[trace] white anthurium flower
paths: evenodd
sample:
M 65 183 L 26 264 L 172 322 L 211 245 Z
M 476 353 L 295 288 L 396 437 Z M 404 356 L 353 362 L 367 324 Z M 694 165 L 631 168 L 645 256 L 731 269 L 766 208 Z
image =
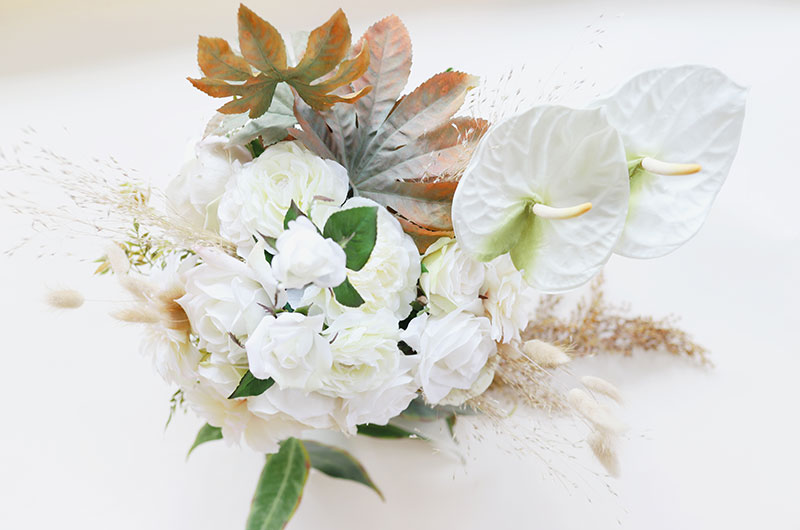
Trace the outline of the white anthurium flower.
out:
M 346 169 L 336 162 L 319 158 L 297 141 L 284 141 L 268 147 L 258 158 L 244 165 L 230 180 L 220 202 L 219 213 L 221 235 L 236 244 L 240 254 L 246 254 L 253 245 L 254 235 L 277 239 L 284 230 L 283 221 L 292 201 L 319 226 L 324 226 L 326 220 L 346 199 L 349 187 L 349 180 Z
M 421 270 L 419 252 L 412 238 L 404 232 L 398 220 L 384 208 L 372 200 L 362 197 L 354 197 L 347 200 L 340 210 L 366 206 L 378 206 L 376 243 L 366 264 L 359 271 L 349 270 L 345 271 L 348 278 L 365 302 L 357 309 L 363 313 L 373 314 L 387 307 L 399 321 L 406 318 L 411 311 L 411 303 L 417 296 L 417 283 Z M 350 309 L 337 302 L 330 289 L 322 289 L 313 285 L 306 288 L 300 305 L 305 305 L 313 303 L 321 307 L 329 318 L 337 316 Z
M 327 340 L 320 335 L 324 322 L 324 315 L 307 316 L 300 313 L 291 313 L 283 312 L 274 317 L 264 317 L 245 343 L 250 371 L 256 377 L 263 380 L 272 377 L 278 386 L 283 389 L 301 389 L 307 392 L 318 390 L 321 385 L 321 378 L 330 370 L 332 362 L 331 347 Z
M 463 249 L 479 261 L 489 261 L 507 252 L 530 285 L 542 291 L 553 293 L 568 291 L 586 282 L 599 272 L 610 256 L 624 226 L 629 196 L 628 172 L 622 141 L 601 110 L 579 110 L 558 106 L 539 106 L 498 123 L 483 137 L 456 190 L 452 211 L 456 237 Z
M 322 288 L 331 288 L 339 285 L 346 279 L 346 254 L 340 245 L 331 239 L 324 238 L 313 223 L 307 217 L 301 216 L 289 222 L 288 227 L 277 239 L 275 246 L 277 252 L 272 262 L 273 273 L 283 289 L 300 289 L 311 283 Z
M 480 377 L 490 357 L 497 353 L 497 344 L 491 339 L 491 326 L 487 317 L 479 317 L 467 312 L 456 311 L 441 317 L 432 317 L 427 314 L 419 315 L 411 321 L 400 337 L 418 354 L 417 380 L 422 389 L 427 401 L 432 404 L 438 404 L 455 389 L 470 390 Z
M 209 136 L 196 144 L 193 157 L 184 164 L 179 173 L 169 184 L 165 193 L 170 206 L 176 214 L 193 227 L 210 230 L 216 232 L 220 229 L 217 211 L 220 200 L 231 177 L 241 169 L 241 165 L 253 159 L 250 152 L 242 146 L 231 145 L 225 137 Z
M 605 109 L 609 121 L 621 134 L 629 163 L 631 192 L 629 212 L 625 228 L 615 250 L 619 254 L 635 258 L 650 258 L 662 256 L 676 249 L 696 234 L 705 220 L 715 198 L 726 178 L 738 148 L 744 118 L 746 89 L 736 84 L 718 70 L 701 66 L 682 66 L 653 70 L 637 75 L 611 95 L 595 102 L 591 106 Z
M 427 249 L 422 259 L 425 270 L 420 277 L 420 285 L 428 299 L 429 312 L 434 316 L 451 312 L 457 309 L 466 309 L 477 313 L 481 311 L 481 302 L 479 297 L 485 278 L 484 264 L 473 259 L 462 250 L 457 240 L 450 238 L 440 238 Z

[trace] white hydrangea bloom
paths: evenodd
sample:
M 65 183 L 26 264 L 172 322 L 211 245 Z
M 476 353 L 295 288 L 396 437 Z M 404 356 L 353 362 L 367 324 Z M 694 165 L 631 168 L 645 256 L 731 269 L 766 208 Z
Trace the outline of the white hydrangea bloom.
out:
M 184 164 L 179 173 L 169 184 L 165 193 L 170 206 L 174 212 L 192 226 L 217 232 L 219 229 L 218 208 L 220 200 L 231 177 L 241 169 L 241 165 L 253 159 L 250 152 L 242 146 L 230 145 L 227 139 L 215 136 L 209 136 L 195 145 L 194 156 Z
M 347 270 L 347 276 L 365 302 L 357 309 L 363 313 L 373 314 L 387 307 L 398 320 L 404 319 L 411 311 L 411 302 L 417 297 L 417 283 L 420 273 L 420 258 L 419 253 L 412 239 L 403 230 L 399 222 L 384 208 L 373 201 L 362 197 L 347 199 L 341 210 L 365 206 L 378 206 L 377 234 L 376 243 L 366 264 L 358 271 Z M 348 308 L 338 303 L 329 290 L 311 286 L 306 289 L 302 301 L 303 305 L 313 303 L 319 305 L 330 318 L 345 312 Z
M 418 353 L 417 379 L 425 395 L 427 401 L 433 404 L 439 403 L 454 389 L 470 390 L 479 378 L 490 357 L 496 354 L 497 346 L 491 337 L 491 326 L 488 319 L 464 312 L 453 312 L 441 317 L 433 317 L 423 314 L 413 319 L 406 330 L 402 334 L 402 339 Z
M 483 299 L 483 307 L 491 322 L 491 334 L 493 339 L 499 342 L 506 343 L 520 340 L 520 332 L 526 328 L 534 313 L 538 297 L 534 289 L 527 284 L 522 275 L 514 266 L 508 254 L 497 258 L 486 265 L 485 281 L 482 287 Z
M 350 186 L 346 170 L 336 162 L 320 158 L 304 147 L 299 141 L 285 141 L 268 147 L 258 158 L 242 166 L 241 170 L 231 178 L 220 203 L 219 213 L 222 235 L 234 243 L 242 254 L 247 253 L 253 245 L 253 237 L 260 235 L 277 239 L 283 231 L 283 221 L 292 201 L 319 226 L 323 226 L 328 217 L 346 198 Z

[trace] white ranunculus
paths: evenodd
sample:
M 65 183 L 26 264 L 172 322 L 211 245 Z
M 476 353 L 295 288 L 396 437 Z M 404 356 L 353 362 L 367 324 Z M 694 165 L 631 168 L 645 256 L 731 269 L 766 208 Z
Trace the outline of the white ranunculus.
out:
M 242 146 L 231 145 L 226 138 L 211 136 L 199 142 L 195 147 L 194 156 L 184 164 L 179 173 L 170 183 L 165 191 L 170 208 L 193 227 L 215 231 L 219 231 L 219 222 L 217 212 L 219 202 L 232 175 L 240 169 L 241 165 L 253 159 L 248 150 Z
M 360 393 L 378 389 L 397 376 L 400 360 L 403 354 L 398 348 L 399 334 L 398 321 L 388 309 L 383 309 L 374 314 L 366 314 L 359 311 L 349 311 L 332 320 L 323 334 L 331 342 L 332 366 L 323 378 L 323 384 L 320 391 L 336 397 L 350 398 Z
M 324 315 L 306 316 L 300 313 L 279 313 L 276 318 L 268 317 L 262 319 L 260 323 L 250 335 L 245 345 L 250 370 L 255 377 L 262 379 L 273 378 L 278 386 L 283 389 L 295 388 L 310 392 L 318 389 L 321 385 L 320 378 L 330 370 L 332 361 L 331 348 L 327 340 L 320 335 L 324 321 Z
M 331 239 L 325 238 L 319 233 L 316 227 L 307 217 L 302 216 L 289 222 L 288 229 L 279 236 L 275 245 L 277 252 L 272 262 L 273 273 L 283 289 L 300 289 L 312 283 L 322 288 L 331 288 L 339 285 L 346 279 L 346 256 L 341 246 Z
M 492 332 L 492 338 L 498 342 L 507 343 L 520 339 L 520 332 L 526 328 L 533 315 L 538 299 L 536 291 L 527 284 L 521 273 L 517 271 L 508 255 L 502 255 L 486 265 L 485 281 L 482 290 L 484 308 L 491 322 Z
M 475 384 L 487 363 L 489 357 L 496 354 L 497 346 L 491 336 L 491 326 L 488 319 L 464 312 L 453 312 L 441 317 L 434 317 L 424 314 L 413 319 L 401 338 L 418 353 L 417 379 L 429 403 L 437 404 L 454 389 L 468 390 Z
M 349 181 L 346 170 L 336 162 L 318 157 L 298 142 L 286 141 L 268 147 L 258 158 L 243 166 L 239 172 L 231 178 L 220 203 L 219 213 L 222 235 L 237 245 L 241 253 L 246 253 L 253 245 L 254 236 L 277 238 L 283 231 L 283 221 L 292 201 L 319 226 L 323 226 L 329 215 L 345 201 L 348 192 Z
M 279 442 L 287 438 L 300 436 L 307 426 L 288 414 L 275 409 L 263 410 L 249 401 L 254 398 L 242 399 L 228 399 L 226 395 L 219 392 L 214 385 L 203 379 L 184 387 L 184 397 L 192 410 L 211 425 L 222 429 L 223 439 L 230 443 L 239 443 L 243 441 L 255 451 L 263 453 L 273 453 L 277 451 Z
M 259 244 L 253 250 L 245 263 L 212 249 L 202 249 L 197 251 L 204 262 L 186 274 L 186 294 L 178 300 L 188 316 L 193 331 L 199 338 L 199 348 L 206 353 L 206 357 L 200 364 L 199 372 L 216 383 L 222 392 L 232 392 L 248 367 L 246 352 L 238 343 L 244 343 L 265 316 L 271 318 L 265 308 L 282 307 L 286 300 L 285 293 L 279 290 L 264 256 L 263 246 Z
M 484 265 L 476 261 L 464 252 L 455 239 L 441 238 L 428 248 L 422 260 L 427 272 L 423 272 L 420 278 L 420 284 L 427 297 L 431 315 L 435 316 L 461 309 L 465 309 L 472 312 L 481 311 L 479 296 L 484 280 Z
M 403 230 L 399 222 L 383 207 L 371 200 L 361 197 L 350 198 L 342 207 L 342 210 L 366 206 L 378 206 L 378 211 L 376 243 L 366 264 L 358 271 L 347 270 L 347 277 L 365 302 L 357 309 L 362 312 L 373 314 L 384 308 L 388 308 L 398 320 L 404 319 L 411 311 L 411 303 L 417 296 L 416 284 L 420 274 L 420 258 L 419 253 L 412 239 Z M 303 300 L 304 304 L 314 302 L 322 307 L 328 316 L 336 316 L 349 309 L 337 303 L 330 291 L 312 286 L 307 288 Z

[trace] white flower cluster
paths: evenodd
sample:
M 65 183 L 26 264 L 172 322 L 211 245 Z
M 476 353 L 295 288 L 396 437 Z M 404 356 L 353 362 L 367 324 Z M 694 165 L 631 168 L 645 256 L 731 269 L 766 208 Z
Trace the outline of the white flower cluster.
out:
M 370 199 L 351 195 L 347 171 L 338 163 L 318 157 L 297 141 L 281 141 L 257 156 L 216 136 L 203 140 L 167 193 L 176 213 L 194 226 L 217 232 L 237 249 L 236 257 L 211 249 L 195 249 L 197 255 L 162 272 L 190 324 L 188 332 L 153 333 L 149 347 L 157 350 L 159 371 L 182 388 L 190 405 L 228 440 L 243 440 L 258 451 L 273 452 L 280 441 L 309 429 L 335 429 L 353 435 L 360 424 L 384 424 L 403 411 L 420 392 L 431 405 L 459 405 L 485 391 L 492 384 L 499 346 L 523 350 L 522 333 L 533 316 L 539 291 L 558 292 L 579 286 L 598 272 L 613 251 L 641 258 L 666 252 L 695 233 L 705 214 L 691 209 L 682 218 L 669 209 L 653 217 L 647 209 L 682 191 L 698 189 L 698 201 L 707 209 L 735 150 L 740 123 L 741 90 L 713 71 L 690 67 L 646 75 L 590 111 L 541 106 L 497 124 L 483 137 L 456 191 L 452 209 L 456 238 L 442 237 L 421 254 L 393 213 Z M 660 162 L 653 156 L 679 156 L 677 143 L 666 137 L 648 145 L 638 140 L 641 121 L 650 125 L 662 106 L 658 94 L 678 84 L 719 85 L 725 96 L 713 111 L 729 144 L 718 147 L 710 161 L 710 176 L 696 175 L 698 166 Z M 690 125 L 673 116 L 673 130 L 683 133 Z M 342 225 L 353 220 L 361 232 L 343 233 Z M 701 151 L 687 153 L 704 160 Z

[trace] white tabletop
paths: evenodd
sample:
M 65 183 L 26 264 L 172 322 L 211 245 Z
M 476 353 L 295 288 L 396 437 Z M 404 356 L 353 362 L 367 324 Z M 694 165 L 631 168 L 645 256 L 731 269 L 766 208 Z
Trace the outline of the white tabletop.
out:
M 448 67 L 494 77 L 525 62 L 520 78 L 532 101 L 559 84 L 564 103 L 579 104 L 646 68 L 687 63 L 711 64 L 751 90 L 739 156 L 702 232 L 681 249 L 657 261 L 635 261 L 614 256 L 606 269 L 610 298 L 630 302 L 635 313 L 682 315 L 682 325 L 711 350 L 715 368 L 709 370 L 664 354 L 640 354 L 631 359 L 603 356 L 576 362 L 575 373 L 599 375 L 615 382 L 627 397 L 623 415 L 631 429 L 621 449 L 622 478 L 608 481 L 614 495 L 592 473 L 601 471 L 585 449 L 574 449 L 575 461 L 558 465 L 578 486 L 566 487 L 549 476 L 538 458 L 506 454 L 491 440 L 469 443 L 463 463 L 418 441 L 347 440 L 346 445 L 364 464 L 386 496 L 385 504 L 366 488 L 313 473 L 291 529 L 549 529 L 800 528 L 798 426 L 800 251 L 800 166 L 797 161 L 800 142 L 800 10 L 786 3 L 739 4 L 695 2 L 648 7 L 633 1 L 604 5 L 560 2 L 483 7 L 477 2 L 422 11 L 423 2 L 371 5 L 369 14 L 399 12 L 411 31 L 415 55 L 412 84 Z M 162 529 L 242 529 L 263 457 L 246 450 L 209 443 L 185 461 L 185 453 L 202 421 L 182 414 L 164 431 L 170 389 L 137 352 L 137 332 L 104 316 L 109 304 L 95 301 L 76 313 L 53 313 L 41 304 L 45 286 L 77 286 L 98 300 L 122 297 L 109 281 L 86 280 L 93 266 L 66 259 L 34 261 L 35 247 L 12 258 L 0 257 L 0 312 L 3 332 L 0 395 L 0 528 Z M 22 127 L 34 126 L 37 139 L 67 156 L 110 155 L 161 185 L 178 169 L 188 142 L 198 135 L 217 102 L 191 88 L 184 78 L 195 73 L 193 38 L 176 43 L 165 22 L 142 27 L 154 11 L 129 19 L 152 42 L 139 48 L 123 24 L 109 10 L 110 30 L 81 21 L 78 1 L 55 4 L 45 27 L 54 27 L 60 9 L 72 31 L 36 32 L 36 11 L 9 3 L 1 45 L 7 55 L 0 73 L 0 147 L 23 141 Z M 177 32 L 234 35 L 235 2 L 222 2 L 186 18 L 199 26 Z M 26 222 L 1 210 L 0 248 L 10 247 L 26 231 Z M 316 1 L 312 17 L 305 7 L 297 28 L 321 22 L 333 9 Z M 356 35 L 371 21 L 349 3 Z M 100 252 L 88 245 L 62 240 L 62 251 Z M 249 3 L 268 19 L 275 4 Z M 285 25 L 292 19 L 283 4 L 276 20 Z M 180 20 L 179 8 L 164 9 L 166 19 Z

